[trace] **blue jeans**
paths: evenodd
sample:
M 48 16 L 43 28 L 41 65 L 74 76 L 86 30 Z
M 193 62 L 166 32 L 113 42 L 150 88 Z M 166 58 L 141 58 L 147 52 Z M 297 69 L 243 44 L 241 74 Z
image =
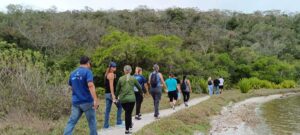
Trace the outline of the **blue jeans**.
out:
M 212 96 L 213 94 L 213 85 L 208 85 L 209 95 Z
M 214 86 L 215 91 L 216 95 L 217 95 L 221 94 L 219 92 L 219 86 Z
M 71 115 L 64 131 L 64 135 L 72 135 L 73 130 L 76 124 L 82 115 L 84 112 L 87 119 L 90 131 L 90 135 L 97 135 L 97 128 L 96 113 L 94 108 L 93 110 L 93 103 L 83 103 L 85 104 L 73 105 L 72 106 L 72 110 Z
M 112 102 L 113 104 L 111 93 L 107 93 L 105 94 L 106 106 L 104 120 L 104 124 L 103 128 L 109 128 L 109 121 L 111 108 L 112 106 Z M 122 107 L 120 102 L 118 102 L 117 104 L 116 102 L 117 109 L 118 107 L 117 114 L 117 120 L 116 124 L 118 125 L 122 125 L 123 124 L 122 121 L 121 117 L 122 115 Z

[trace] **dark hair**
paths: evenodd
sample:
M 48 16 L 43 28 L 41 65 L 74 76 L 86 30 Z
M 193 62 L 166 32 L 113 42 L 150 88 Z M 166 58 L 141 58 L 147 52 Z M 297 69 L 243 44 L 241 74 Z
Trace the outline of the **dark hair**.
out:
M 80 63 L 81 65 L 86 64 L 88 64 L 90 62 L 90 58 L 86 56 L 82 56 L 80 59 Z
M 170 77 L 174 77 L 174 74 L 173 73 L 169 73 L 169 74 Z
M 187 75 L 185 75 L 183 76 L 183 80 L 184 82 L 187 77 Z

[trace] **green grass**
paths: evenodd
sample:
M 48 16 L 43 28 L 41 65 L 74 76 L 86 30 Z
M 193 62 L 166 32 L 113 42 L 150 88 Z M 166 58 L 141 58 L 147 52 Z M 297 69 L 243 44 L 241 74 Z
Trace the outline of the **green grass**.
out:
M 32 119 L 36 119 L 31 122 L 25 122 L 27 123 L 19 122 L 17 121 L 25 121 L 21 119 L 23 118 L 16 120 L 12 121 L 10 119 L 7 119 L 7 121 L 3 121 L 2 122 L 0 118 L 0 131 L 1 135 L 3 134 L 8 135 L 22 134 L 23 135 L 41 135 L 39 134 L 48 135 L 54 135 L 63 134 L 63 131 L 68 120 L 69 116 L 64 116 L 58 120 L 52 121 L 54 120 L 41 120 L 36 118 L 32 118 Z M 84 135 L 89 133 L 89 130 L 87 122 L 85 116 L 83 115 L 76 126 L 74 131 L 74 135 Z M 105 101 L 102 96 L 101 98 L 100 96 L 100 106 L 96 113 L 97 113 L 97 124 L 98 129 L 102 129 L 104 119 Z M 153 101 L 151 96 L 149 95 L 144 98 L 144 103 L 143 101 L 141 112 L 144 113 L 152 112 L 153 110 Z M 165 109 L 170 107 L 169 104 L 169 100 L 167 96 L 167 94 L 163 94 L 162 99 L 160 105 L 160 109 Z M 117 109 L 115 105 L 113 105 L 110 117 L 110 125 L 114 127 L 116 120 L 116 111 Z M 203 94 L 191 94 L 191 98 L 193 98 L 203 96 Z M 181 100 L 177 103 L 182 103 L 182 98 Z M 134 109 L 133 114 L 134 115 L 135 114 L 135 110 Z M 123 121 L 124 119 L 124 112 L 123 114 Z M 38 126 L 40 125 L 46 125 L 44 126 Z M 10 121 L 12 122 L 6 122 Z
M 210 122 L 210 117 L 214 116 L 219 114 L 223 106 L 227 106 L 229 102 L 238 102 L 250 97 L 270 95 L 273 94 L 292 92 L 300 92 L 300 89 L 291 89 L 269 90 L 266 89 L 262 90 L 254 90 L 253 92 L 245 94 L 242 93 L 238 90 L 232 90 L 226 91 L 220 96 L 214 96 L 208 100 L 196 105 L 184 110 L 182 110 L 168 117 L 163 118 L 160 120 L 146 126 L 135 134 L 138 135 L 177 135 L 193 135 L 197 131 L 208 134 L 210 127 L 211 129 Z

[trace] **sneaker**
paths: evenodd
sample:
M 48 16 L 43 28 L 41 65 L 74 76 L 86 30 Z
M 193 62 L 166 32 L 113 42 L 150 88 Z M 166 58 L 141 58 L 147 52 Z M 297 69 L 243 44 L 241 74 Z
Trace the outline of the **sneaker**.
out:
M 107 131 L 105 130 L 110 130 L 112 128 L 109 127 L 108 128 L 104 128 L 101 130 Z
M 137 120 L 141 120 L 143 118 L 138 117 L 140 116 L 135 116 L 136 121 Z
M 185 103 L 184 103 L 187 108 L 188 106 L 187 102 L 186 101 Z
M 143 114 L 139 114 L 138 117 L 141 117 L 142 115 Z
M 125 128 L 125 124 L 124 123 L 116 125 L 117 127 L 121 128 Z
M 125 134 L 132 134 L 132 132 L 128 130 L 127 131 L 126 129 Z
M 130 131 L 134 130 L 133 129 L 133 124 L 134 126 L 133 122 L 132 124 L 129 128 Z
M 172 109 L 175 110 L 175 106 L 173 104 Z

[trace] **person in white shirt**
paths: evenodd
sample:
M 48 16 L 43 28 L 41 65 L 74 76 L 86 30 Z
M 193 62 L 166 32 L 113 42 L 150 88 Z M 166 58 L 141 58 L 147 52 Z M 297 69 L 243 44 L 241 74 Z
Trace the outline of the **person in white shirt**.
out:
M 224 84 L 224 80 L 221 76 L 219 79 L 220 83 L 219 85 L 220 93 L 220 95 L 223 91 Z

